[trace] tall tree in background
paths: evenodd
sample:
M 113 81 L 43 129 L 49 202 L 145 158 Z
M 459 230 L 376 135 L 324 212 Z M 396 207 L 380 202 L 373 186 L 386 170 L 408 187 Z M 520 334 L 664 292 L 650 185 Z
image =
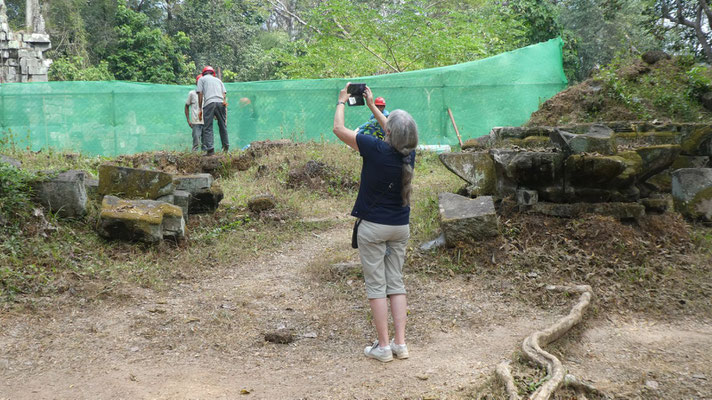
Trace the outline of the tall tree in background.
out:
M 674 23 L 680 28 L 683 33 L 687 33 L 689 39 L 693 39 L 692 43 L 697 54 L 702 54 L 708 63 L 712 63 L 712 11 L 707 0 L 659 0 L 657 6 L 664 20 Z
M 183 31 L 191 39 L 188 54 L 197 66 L 210 65 L 234 71 L 239 74 L 254 64 L 254 59 L 259 56 L 262 51 L 256 40 L 265 19 L 265 10 L 252 1 L 228 0 L 185 0 L 181 7 L 167 27 L 169 33 L 173 35 Z
M 184 54 L 188 47 L 190 40 L 186 35 L 180 32 L 171 38 L 156 28 L 152 28 L 146 15 L 132 10 L 120 4 L 117 9 L 115 30 L 116 42 L 106 49 L 106 54 L 100 54 L 108 63 L 109 69 L 117 79 L 123 80 L 162 83 L 175 83 L 186 84 L 194 82 L 191 76 L 196 67 Z
M 579 66 L 574 76 L 575 80 L 583 80 L 595 66 L 608 64 L 616 55 L 629 54 L 636 54 L 653 49 L 659 49 L 662 45 L 660 41 L 655 39 L 651 31 L 652 25 L 650 15 L 652 2 L 648 0 L 566 0 L 559 3 L 561 8 L 559 22 L 568 33 L 575 38 L 575 43 Z

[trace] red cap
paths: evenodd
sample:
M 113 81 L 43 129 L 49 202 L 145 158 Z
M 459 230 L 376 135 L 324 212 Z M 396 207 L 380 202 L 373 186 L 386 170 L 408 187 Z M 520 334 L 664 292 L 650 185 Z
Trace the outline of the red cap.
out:
M 196 85 L 197 83 L 202 76 L 203 75 L 197 75 L 196 78 Z
M 215 74 L 213 67 L 209 66 L 205 66 L 202 71 L 202 75 L 204 75 L 209 72 L 210 73 Z
M 375 99 L 375 105 L 380 106 L 378 105 L 385 106 L 386 104 L 385 99 L 383 97 L 379 97 Z

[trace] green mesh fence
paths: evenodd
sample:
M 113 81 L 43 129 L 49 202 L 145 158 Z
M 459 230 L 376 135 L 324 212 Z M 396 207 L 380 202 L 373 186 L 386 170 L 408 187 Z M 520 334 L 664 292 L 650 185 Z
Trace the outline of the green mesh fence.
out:
M 107 156 L 157 150 L 188 150 L 191 145 L 191 133 L 184 116 L 184 103 L 192 86 L 165 85 L 112 81 L 108 82 L 57 82 L 4 84 L 0 86 L 0 126 L 4 140 L 35 150 L 50 148 Z M 403 109 L 411 113 L 418 124 L 421 144 L 457 144 L 457 138 L 448 114 L 449 107 L 464 140 L 486 134 L 495 126 L 517 126 L 527 121 L 542 102 L 564 89 L 567 83 L 562 67 L 561 38 L 484 59 L 452 66 L 394 74 L 349 79 L 350 81 L 367 83 L 376 95 L 386 98 L 388 110 Z M 242 147 L 256 140 L 288 138 L 297 141 L 336 140 L 332 132 L 333 116 L 338 90 L 345 85 L 347 79 L 322 79 L 228 83 L 228 131 L 232 148 Z M 355 128 L 370 117 L 369 108 L 364 107 L 346 107 L 346 126 Z M 216 148 L 220 144 L 215 123 Z

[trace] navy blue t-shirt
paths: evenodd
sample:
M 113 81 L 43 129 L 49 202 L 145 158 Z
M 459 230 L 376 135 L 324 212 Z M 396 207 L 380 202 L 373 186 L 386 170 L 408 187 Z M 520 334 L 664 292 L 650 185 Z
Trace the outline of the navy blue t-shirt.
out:
M 363 161 L 361 175 L 360 189 L 351 215 L 372 222 L 387 225 L 407 225 L 409 221 L 410 206 L 403 207 L 401 194 L 403 155 L 399 153 L 389 144 L 373 136 L 367 135 L 357 135 L 356 139 Z M 411 166 L 414 166 L 415 158 L 414 150 L 411 154 Z

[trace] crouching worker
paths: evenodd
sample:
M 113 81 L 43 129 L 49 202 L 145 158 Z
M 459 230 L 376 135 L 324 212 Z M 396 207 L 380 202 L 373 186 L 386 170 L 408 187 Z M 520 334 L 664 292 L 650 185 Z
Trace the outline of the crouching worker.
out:
M 417 125 L 411 115 L 402 110 L 394 110 L 387 119 L 375 104 L 371 91 L 367 86 L 364 95 L 368 106 L 385 132 L 385 141 L 374 136 L 357 134 L 355 130 L 347 129 L 344 125 L 345 103 L 348 99 L 347 86 L 338 94 L 333 131 L 338 138 L 359 153 L 363 159 L 360 187 L 351 215 L 361 220 L 357 236 L 359 254 L 362 265 L 367 294 L 377 332 L 377 341 L 364 349 L 365 356 L 384 362 L 397 358 L 408 358 L 408 350 L 405 341 L 407 303 L 402 271 L 405 255 L 406 245 L 410 235 L 409 228 L 410 201 L 416 148 L 418 143 Z M 388 299 L 393 319 L 395 332 L 394 339 L 389 341 L 388 322 Z

